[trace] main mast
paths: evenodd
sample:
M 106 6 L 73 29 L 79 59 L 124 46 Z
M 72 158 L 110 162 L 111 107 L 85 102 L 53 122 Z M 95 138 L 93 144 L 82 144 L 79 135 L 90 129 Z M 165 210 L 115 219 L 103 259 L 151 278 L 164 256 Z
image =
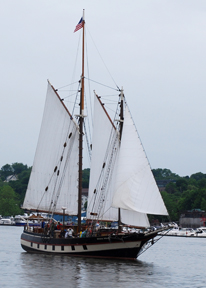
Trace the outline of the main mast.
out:
M 83 132 L 84 112 L 84 28 L 85 20 L 84 9 L 83 12 L 83 21 L 82 26 L 83 30 L 82 35 L 83 33 L 82 40 L 82 66 L 81 85 L 80 105 L 79 130 L 79 182 L 78 201 L 78 230 L 80 233 L 81 227 L 81 216 L 82 190 L 82 165 L 83 137 Z

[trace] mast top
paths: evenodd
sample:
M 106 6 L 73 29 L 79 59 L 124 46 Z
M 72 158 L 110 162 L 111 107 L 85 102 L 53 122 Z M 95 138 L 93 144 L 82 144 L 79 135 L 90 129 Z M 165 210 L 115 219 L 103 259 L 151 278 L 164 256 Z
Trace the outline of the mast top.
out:
M 123 87 L 122 85 L 121 92 L 121 100 L 123 100 L 124 96 L 124 92 Z
M 85 23 L 85 9 L 83 9 L 83 20 Z

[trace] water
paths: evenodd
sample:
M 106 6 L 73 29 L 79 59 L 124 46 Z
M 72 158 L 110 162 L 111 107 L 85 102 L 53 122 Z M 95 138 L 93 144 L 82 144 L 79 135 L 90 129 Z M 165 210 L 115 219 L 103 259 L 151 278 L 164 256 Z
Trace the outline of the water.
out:
M 193 287 L 197 288 L 206 287 L 205 272 L 206 239 L 192 238 L 164 237 L 135 261 L 121 261 L 71 257 L 65 256 L 30 254 L 23 251 L 20 245 L 20 234 L 24 228 L 18 227 L 0 226 L 0 287 L 19 287 L 23 288 L 46 287 L 79 287 L 83 288 L 88 287 L 113 287 L 117 288 L 122 287 L 139 287 L 143 288 L 147 287 L 182 287 L 180 288 Z

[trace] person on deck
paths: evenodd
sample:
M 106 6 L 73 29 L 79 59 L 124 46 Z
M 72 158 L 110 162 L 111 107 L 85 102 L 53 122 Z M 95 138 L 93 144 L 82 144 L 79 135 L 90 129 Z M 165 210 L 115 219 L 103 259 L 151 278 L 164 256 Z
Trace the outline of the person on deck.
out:
M 82 232 L 81 236 L 79 237 L 84 238 L 86 237 L 87 230 L 84 230 L 86 231 Z
M 45 224 L 44 220 L 42 220 L 41 224 L 41 228 L 44 228 Z
M 53 238 L 54 236 L 55 224 L 53 220 L 50 225 L 50 234 Z
M 73 232 L 74 232 L 72 228 L 69 228 L 66 233 L 65 236 L 65 238 L 72 238 L 73 236 Z
M 62 226 L 60 222 L 58 222 L 57 227 L 56 226 L 57 230 L 61 230 L 61 226 Z

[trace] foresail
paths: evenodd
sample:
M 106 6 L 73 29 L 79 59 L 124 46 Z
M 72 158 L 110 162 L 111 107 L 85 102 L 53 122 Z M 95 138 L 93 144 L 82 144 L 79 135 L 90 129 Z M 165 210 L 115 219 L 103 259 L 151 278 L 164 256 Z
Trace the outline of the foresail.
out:
M 112 221 L 116 221 L 118 216 L 117 209 L 111 208 L 111 204 L 113 196 L 113 182 L 112 175 L 110 175 L 114 173 L 108 173 L 108 169 L 112 167 L 111 172 L 112 172 L 114 163 L 118 152 L 119 141 L 119 137 L 117 132 L 100 101 L 97 95 L 95 95 L 94 104 L 94 123 L 93 128 L 92 151 L 92 157 L 90 173 L 90 178 L 88 198 L 87 215 L 87 219 L 96 219 L 96 215 L 103 220 L 104 219 Z M 109 160 L 111 165 L 109 166 Z
M 111 206 L 114 192 L 117 166 L 117 160 L 119 152 L 119 135 L 114 126 L 99 98 L 95 96 L 94 105 L 94 121 L 92 147 L 92 160 L 90 174 L 90 179 L 88 199 L 87 214 L 87 219 L 96 219 L 108 221 L 118 221 L 118 209 Z M 123 224 L 132 225 L 140 227 L 147 227 L 150 225 L 146 214 L 127 210 L 121 209 L 121 221 Z
M 115 187 L 115 191 L 113 201 L 113 207 L 118 207 L 129 210 L 148 214 L 169 215 L 163 201 L 160 193 L 152 173 L 146 156 L 134 124 L 128 108 L 126 105 L 124 120 L 123 131 L 120 150 L 119 153 L 118 165 L 116 182 Z
M 31 174 L 24 202 L 23 209 L 45 211 L 59 213 L 63 212 L 62 207 L 66 208 L 65 214 L 77 215 L 78 185 L 78 129 L 76 124 L 56 92 L 52 86 L 48 83 L 47 95 L 45 105 L 42 123 L 33 165 Z

